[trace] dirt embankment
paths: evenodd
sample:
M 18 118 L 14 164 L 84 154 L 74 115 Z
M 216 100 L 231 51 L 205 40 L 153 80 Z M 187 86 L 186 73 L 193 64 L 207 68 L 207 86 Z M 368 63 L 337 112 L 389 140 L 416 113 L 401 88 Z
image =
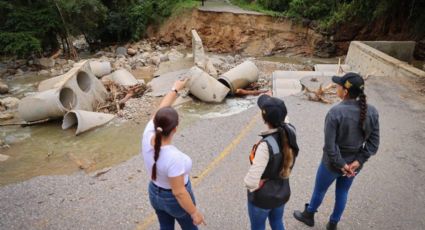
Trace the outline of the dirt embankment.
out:
M 317 44 L 323 43 L 323 37 L 306 26 L 291 21 L 291 20 L 262 15 L 237 14 L 221 12 L 209 12 L 197 10 L 193 10 L 193 12 L 173 17 L 168 20 L 162 25 L 158 31 L 149 30 L 149 37 L 155 37 L 161 44 L 168 44 L 183 43 L 189 47 L 191 44 L 191 29 L 196 29 L 203 40 L 204 46 L 207 51 L 222 53 L 240 53 L 252 56 L 260 56 L 269 55 L 278 52 L 286 52 L 296 54 L 315 54 Z
M 207 51 L 222 53 L 240 53 L 251 56 L 265 56 L 280 52 L 286 53 L 312 55 L 320 57 L 330 57 L 346 54 L 351 41 L 356 40 L 414 40 L 418 41 L 414 56 L 419 59 L 425 59 L 425 39 L 417 38 L 410 32 L 408 26 L 396 20 L 376 20 L 368 24 L 354 21 L 338 26 L 332 31 L 320 33 L 313 22 L 303 24 L 284 18 L 279 18 L 265 15 L 239 14 L 224 12 L 201 11 L 196 9 L 170 18 L 156 32 L 151 27 L 148 34 L 150 38 L 154 38 L 161 44 L 174 44 L 183 43 L 190 48 L 191 42 L 190 29 L 196 29 L 200 35 Z

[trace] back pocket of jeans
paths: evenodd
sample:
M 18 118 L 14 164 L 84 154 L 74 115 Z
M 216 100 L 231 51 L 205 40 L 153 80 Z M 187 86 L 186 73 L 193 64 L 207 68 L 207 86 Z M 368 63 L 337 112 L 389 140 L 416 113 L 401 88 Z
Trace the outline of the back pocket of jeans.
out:
M 174 201 L 170 200 L 167 200 L 165 204 L 165 208 L 167 213 L 176 218 L 181 218 L 188 214 L 187 213 L 179 204 L 177 201 L 177 200 L 174 199 Z

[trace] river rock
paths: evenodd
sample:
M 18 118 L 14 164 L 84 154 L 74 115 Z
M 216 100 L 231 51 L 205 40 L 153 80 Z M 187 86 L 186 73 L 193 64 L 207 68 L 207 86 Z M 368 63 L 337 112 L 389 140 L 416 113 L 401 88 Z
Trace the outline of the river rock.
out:
M 150 62 L 151 63 L 157 66 L 161 63 L 161 57 L 158 55 L 154 55 L 156 56 L 151 56 L 149 60 Z
M 9 88 L 7 84 L 2 82 L 1 80 L 0 82 L 0 94 L 5 94 L 9 92 Z
M 119 47 L 117 48 L 115 53 L 117 54 L 115 55 L 124 55 L 124 57 L 127 53 L 127 49 L 124 47 Z
M 184 58 L 184 55 L 178 51 L 174 49 L 173 49 L 168 53 L 168 57 L 169 61 L 176 61 L 181 59 Z
M 8 155 L 0 154 L 0 162 L 4 162 L 4 161 L 8 160 L 9 156 Z
M 12 97 L 5 97 L 7 98 L 0 99 L 0 104 L 4 106 L 9 110 L 18 108 L 18 107 L 20 100 L 18 98 Z
M 0 68 L 0 78 L 7 74 L 8 70 L 5 68 Z
M 37 64 L 44 68 L 50 68 L 54 67 L 55 63 L 55 60 L 51 58 L 39 58 L 41 59 L 36 59 L 36 64 Z
M 16 74 L 14 75 L 18 76 L 22 76 L 24 73 L 24 71 L 23 70 L 19 68 L 19 69 L 16 70 Z
M 63 65 L 67 64 L 67 60 L 63 59 L 58 59 L 57 58 L 56 63 L 62 66 Z
M 127 50 L 127 54 L 133 56 L 136 54 L 137 54 L 137 50 L 133 49 L 134 48 L 130 48 L 128 49 Z
M 45 76 L 49 75 L 49 71 L 46 70 L 42 70 L 38 72 L 37 75 L 41 76 Z
M 2 112 L 4 113 L 0 113 L 0 120 L 9 120 L 14 118 L 14 115 L 12 113 L 6 112 Z

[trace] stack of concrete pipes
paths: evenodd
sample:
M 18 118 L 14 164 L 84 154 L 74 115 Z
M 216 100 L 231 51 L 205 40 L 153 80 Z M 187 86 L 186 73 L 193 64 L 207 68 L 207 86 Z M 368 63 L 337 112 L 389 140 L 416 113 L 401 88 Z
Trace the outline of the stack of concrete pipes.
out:
M 92 71 L 91 66 L 88 61 L 82 61 L 74 66 L 70 71 L 63 75 L 43 81 L 39 84 L 38 92 L 33 95 L 23 98 L 20 103 L 18 109 L 20 117 L 25 121 L 30 122 L 52 119 L 56 119 L 64 117 L 62 128 L 66 129 L 77 125 L 77 135 L 83 132 L 107 123 L 115 117 L 111 114 L 97 113 L 92 111 L 105 100 L 107 93 L 105 88 Z M 100 63 L 102 66 L 97 69 L 94 67 L 96 73 L 101 75 L 108 71 L 108 64 Z
M 226 95 L 235 93 L 237 89 L 243 88 L 247 86 L 252 83 L 257 81 L 259 76 L 259 70 L 253 62 L 249 61 L 246 61 L 241 64 L 223 74 L 217 79 L 211 76 L 198 67 L 193 67 L 189 72 L 190 78 L 188 82 L 188 86 L 190 93 L 199 99 L 205 102 L 222 102 L 226 96 Z
M 205 102 L 222 102 L 226 96 L 226 95 L 235 93 L 237 89 L 243 88 L 258 80 L 259 76 L 259 71 L 255 64 L 250 61 L 246 61 L 223 74 L 216 79 L 208 73 L 208 63 L 204 64 L 208 59 L 204 51 L 203 44 L 201 39 L 196 30 L 192 30 L 192 49 L 195 67 L 190 69 L 189 74 L 190 79 L 188 83 L 188 88 L 192 95 Z

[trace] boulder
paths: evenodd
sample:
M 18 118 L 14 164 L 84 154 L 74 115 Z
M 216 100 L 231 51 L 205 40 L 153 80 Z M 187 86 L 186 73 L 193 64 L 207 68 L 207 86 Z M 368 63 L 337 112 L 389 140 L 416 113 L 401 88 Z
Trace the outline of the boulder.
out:
M 119 47 L 117 48 L 115 53 L 117 54 L 115 55 L 124 55 L 124 57 L 127 53 L 127 49 L 124 47 Z
M 7 84 L 2 82 L 1 80 L 0 82 L 0 94 L 5 94 L 9 92 L 9 88 Z
M 133 56 L 136 54 L 137 54 L 137 50 L 133 49 L 134 48 L 130 48 L 128 49 L 127 50 L 127 54 Z
M 0 104 L 4 106 L 9 110 L 18 108 L 18 107 L 20 100 L 18 98 L 12 97 L 5 97 L 7 98 L 0 99 Z
M 36 59 L 36 64 L 41 66 L 43 68 L 50 68 L 54 67 L 55 63 L 56 63 L 54 59 L 50 58 L 39 58 L 41 59 Z
M 12 113 L 6 112 L 4 113 L 0 113 L 0 120 L 9 120 L 14 118 L 14 115 Z
M 4 162 L 4 161 L 8 160 L 9 156 L 8 155 L 0 154 L 0 162 Z

